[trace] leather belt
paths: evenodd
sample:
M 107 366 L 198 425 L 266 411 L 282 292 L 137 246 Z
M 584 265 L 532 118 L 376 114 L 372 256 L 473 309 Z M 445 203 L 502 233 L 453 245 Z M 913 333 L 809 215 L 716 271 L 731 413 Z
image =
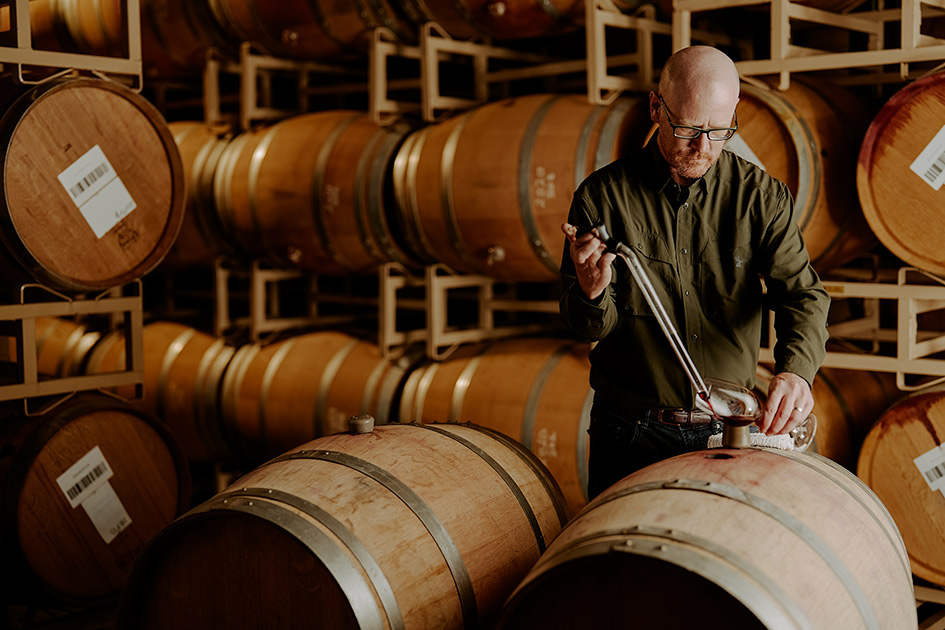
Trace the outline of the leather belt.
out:
M 692 411 L 680 409 L 646 409 L 641 412 L 641 416 L 646 419 L 664 424 L 673 425 L 694 425 L 707 424 L 713 421 L 713 417 L 707 413 L 699 411 Z

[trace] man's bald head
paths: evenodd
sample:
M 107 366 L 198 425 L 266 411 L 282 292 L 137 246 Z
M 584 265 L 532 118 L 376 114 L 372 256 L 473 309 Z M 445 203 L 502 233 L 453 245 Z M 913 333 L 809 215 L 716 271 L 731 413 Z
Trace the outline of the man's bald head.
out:
M 670 168 L 671 174 L 678 184 L 687 185 L 704 175 L 720 156 L 726 141 L 713 141 L 705 133 L 692 137 L 676 137 L 672 125 L 694 128 L 698 130 L 728 128 L 734 124 L 734 116 L 739 94 L 739 77 L 733 61 L 719 50 L 706 46 L 693 46 L 676 52 L 665 62 L 659 83 L 659 92 L 651 92 L 649 96 L 650 114 L 652 120 L 659 125 L 657 140 L 663 156 Z
M 727 55 L 715 48 L 707 46 L 692 46 L 676 51 L 665 63 L 659 81 L 659 91 L 668 102 L 676 103 L 679 99 L 695 96 L 700 98 L 730 100 L 734 103 L 739 93 L 739 75 L 734 63 Z

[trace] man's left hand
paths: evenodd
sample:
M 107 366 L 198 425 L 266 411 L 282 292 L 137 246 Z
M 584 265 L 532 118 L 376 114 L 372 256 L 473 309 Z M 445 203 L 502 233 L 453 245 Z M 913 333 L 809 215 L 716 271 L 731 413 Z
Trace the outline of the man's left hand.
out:
M 774 376 L 769 383 L 766 403 L 763 417 L 759 422 L 760 431 L 767 435 L 771 435 L 788 433 L 809 416 L 813 408 L 814 402 L 810 386 L 804 378 L 789 372 L 781 372 Z

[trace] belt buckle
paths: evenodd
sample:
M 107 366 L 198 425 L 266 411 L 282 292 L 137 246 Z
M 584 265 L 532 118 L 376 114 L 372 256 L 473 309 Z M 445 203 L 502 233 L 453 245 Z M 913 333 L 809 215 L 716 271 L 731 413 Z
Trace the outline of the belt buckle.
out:
M 657 421 L 662 424 L 676 426 L 691 423 L 691 412 L 681 409 L 658 409 L 655 414 Z M 685 417 L 685 421 L 680 420 L 679 415 L 681 414 L 687 414 Z

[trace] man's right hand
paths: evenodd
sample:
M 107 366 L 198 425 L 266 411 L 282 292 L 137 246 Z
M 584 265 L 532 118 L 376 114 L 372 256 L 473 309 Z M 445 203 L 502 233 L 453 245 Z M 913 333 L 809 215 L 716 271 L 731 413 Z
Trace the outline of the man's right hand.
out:
M 601 295 L 612 280 L 612 269 L 611 265 L 616 255 L 606 251 L 606 247 L 594 229 L 578 237 L 576 227 L 565 222 L 561 227 L 569 242 L 569 253 L 574 264 L 579 284 L 588 299 L 595 300 Z

